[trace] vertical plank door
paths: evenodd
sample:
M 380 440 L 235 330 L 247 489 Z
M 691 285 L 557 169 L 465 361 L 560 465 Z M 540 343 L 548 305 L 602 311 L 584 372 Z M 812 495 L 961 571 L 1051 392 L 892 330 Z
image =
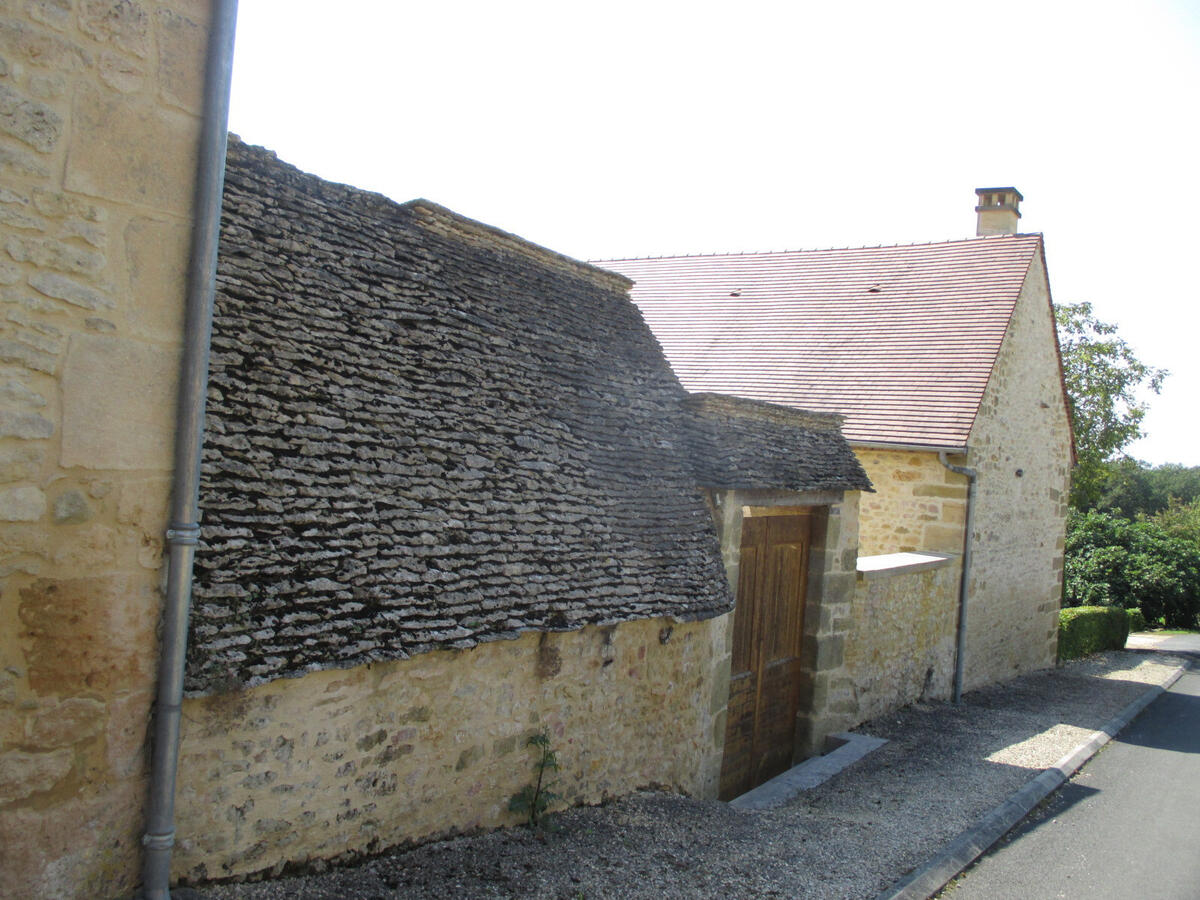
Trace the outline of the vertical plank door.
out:
M 748 516 L 743 520 L 739 583 L 734 618 L 734 637 L 727 727 L 720 788 L 720 799 L 730 800 L 786 770 L 792 763 L 800 684 L 800 660 L 811 519 L 806 515 L 780 515 Z

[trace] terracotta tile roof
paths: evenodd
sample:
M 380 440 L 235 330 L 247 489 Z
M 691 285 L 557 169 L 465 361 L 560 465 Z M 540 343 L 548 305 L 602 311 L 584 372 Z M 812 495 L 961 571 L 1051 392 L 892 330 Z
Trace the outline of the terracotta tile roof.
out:
M 1040 234 L 992 236 L 939 243 L 825 250 L 608 260 L 595 263 L 633 279 L 632 295 L 686 389 L 718 392 L 812 410 L 842 413 L 848 440 L 957 448 L 964 447 L 1027 270 L 1040 246 Z

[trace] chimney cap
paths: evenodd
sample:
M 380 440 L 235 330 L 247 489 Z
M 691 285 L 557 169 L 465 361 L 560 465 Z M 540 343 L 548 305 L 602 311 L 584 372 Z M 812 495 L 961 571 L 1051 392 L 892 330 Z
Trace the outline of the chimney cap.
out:
M 977 188 L 976 192 L 979 204 L 974 208 L 977 215 L 976 235 L 981 237 L 994 235 L 1013 234 L 1018 233 L 1018 224 L 1021 217 L 1020 204 L 1023 198 L 1020 192 L 1014 187 Z
M 1009 186 L 1004 187 L 983 187 L 975 189 L 975 193 L 979 196 L 990 193 L 1013 193 L 1018 201 L 1023 201 L 1024 197 L 1015 187 Z
M 999 234 L 1013 234 L 1018 232 L 1018 222 L 1021 217 L 1020 204 L 1023 198 L 1020 192 L 1014 187 L 976 188 L 978 203 L 974 210 L 978 214 L 976 233 L 978 237 Z

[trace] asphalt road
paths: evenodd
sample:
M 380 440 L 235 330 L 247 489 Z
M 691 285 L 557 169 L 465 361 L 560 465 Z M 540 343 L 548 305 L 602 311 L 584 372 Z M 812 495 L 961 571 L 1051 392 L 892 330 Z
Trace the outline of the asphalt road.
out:
M 1200 671 L 1191 670 L 1155 702 L 993 850 L 938 895 L 946 900 L 1178 900 L 1200 899 Z

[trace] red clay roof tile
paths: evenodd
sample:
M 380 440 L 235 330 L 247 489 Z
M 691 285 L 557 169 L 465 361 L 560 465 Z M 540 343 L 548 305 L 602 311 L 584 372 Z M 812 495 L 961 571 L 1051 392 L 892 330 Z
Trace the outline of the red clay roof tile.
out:
M 994 236 L 939 243 L 843 249 L 595 261 L 635 281 L 632 294 L 684 386 L 691 391 L 712 391 L 846 416 L 844 431 L 850 441 L 960 448 L 965 445 L 1028 268 L 1040 245 L 1040 234 Z

